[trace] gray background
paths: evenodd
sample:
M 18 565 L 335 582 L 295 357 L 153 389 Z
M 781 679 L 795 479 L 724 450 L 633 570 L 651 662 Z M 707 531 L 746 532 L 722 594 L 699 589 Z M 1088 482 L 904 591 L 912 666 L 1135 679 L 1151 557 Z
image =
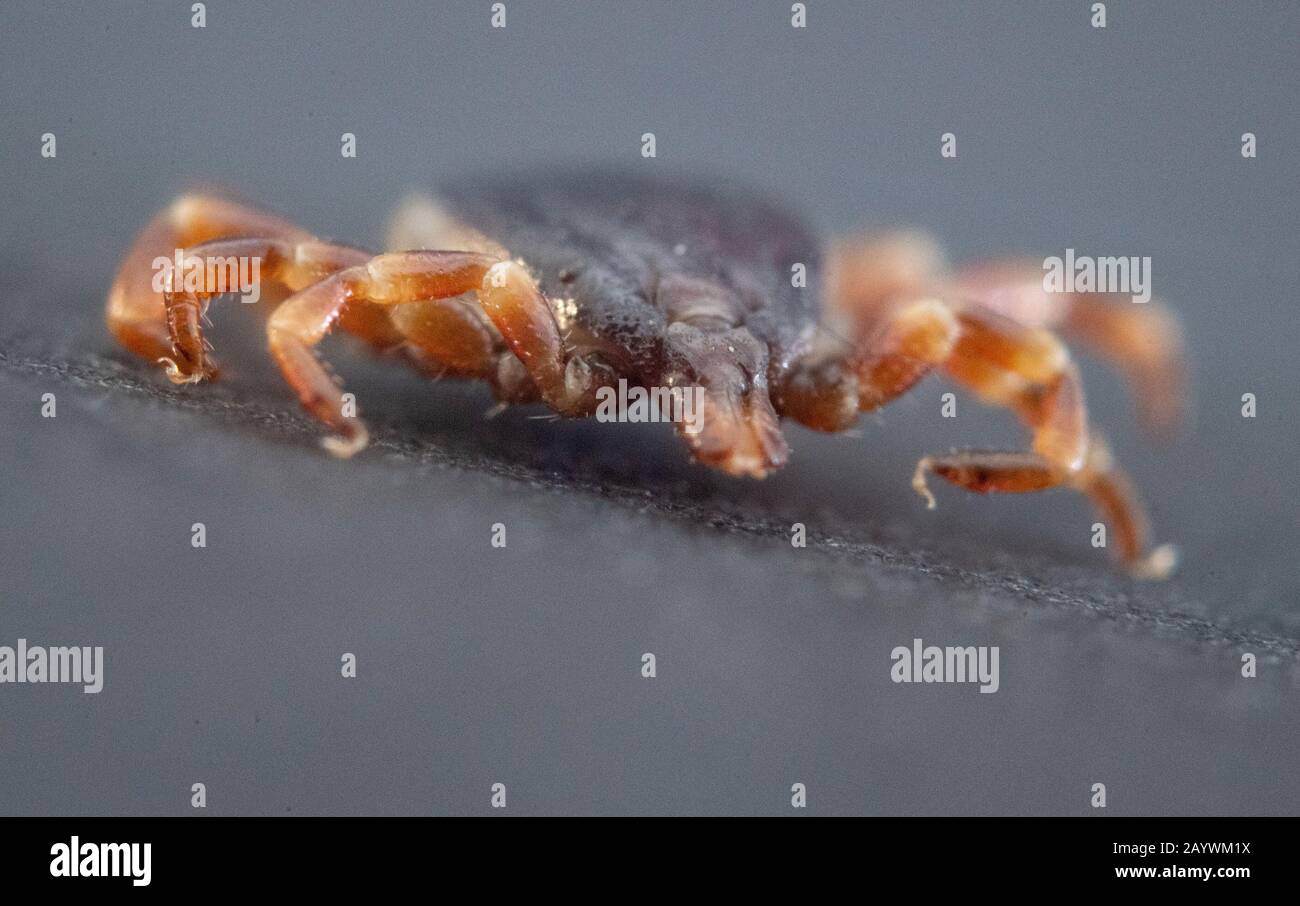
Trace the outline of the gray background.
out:
M 206 30 L 191 29 L 187 3 L 7 3 L 0 7 L 0 198 L 0 643 L 104 645 L 108 665 L 101 695 L 61 686 L 0 686 L 0 813 L 189 813 L 190 784 L 207 783 L 209 813 L 487 813 L 490 784 L 507 783 L 510 813 L 789 812 L 790 784 L 808 784 L 810 812 L 1087 814 L 1091 783 L 1107 783 L 1110 813 L 1295 813 L 1300 806 L 1294 357 L 1297 346 L 1297 6 L 1277 3 L 1109 3 L 1109 28 L 1089 28 L 1087 3 L 813 3 L 807 30 L 789 28 L 789 3 L 508 2 L 508 28 L 488 28 L 488 3 L 213 3 Z M 1149 497 L 1159 534 L 1182 545 L 1185 568 L 1165 585 L 1129 583 L 1087 544 L 1091 512 L 1068 493 L 986 499 L 941 489 L 939 510 L 926 513 L 907 485 L 917 455 L 951 446 L 1021 444 L 1016 424 L 962 399 L 957 420 L 939 418 L 940 383 L 929 382 L 850 436 L 820 437 L 792 427 L 793 462 L 766 483 L 733 480 L 690 466 L 671 433 L 644 426 L 549 422 L 526 408 L 486 422 L 487 392 L 382 368 L 338 342 L 329 351 L 371 413 L 377 443 L 351 463 L 330 460 L 231 303 L 216 311 L 218 350 L 237 373 L 225 384 L 176 389 L 116 349 L 102 326 L 102 300 L 118 256 L 151 213 L 195 181 L 230 186 L 326 235 L 373 246 L 401 192 L 477 169 L 584 160 L 741 177 L 789 202 L 825 231 L 915 223 L 941 236 L 957 260 L 1007 252 L 1151 255 L 1157 289 L 1185 318 L 1193 358 L 1196 423 L 1171 447 L 1146 444 L 1115 375 L 1087 363 L 1093 411 Z M 891 684 L 889 651 L 919 635 L 928 643 L 1001 646 L 1001 691 Z M 659 160 L 638 158 L 639 135 L 657 133 Z M 959 159 L 939 158 L 939 134 L 957 133 Z M 1260 655 L 1258 679 L 1239 677 L 1242 651 Z M 810 526 L 806 551 L 787 543 L 792 521 Z M 359 679 L 339 678 L 342 652 L 358 654 Z M 1243 131 L 1259 134 L 1259 159 L 1240 158 Z M 39 158 L 39 135 L 57 133 L 58 159 Z M 58 419 L 39 418 L 41 393 L 58 394 Z M 189 526 L 207 523 L 208 549 L 190 549 Z M 1258 394 L 1259 418 L 1240 418 L 1241 393 Z M 489 548 L 492 522 L 508 525 L 508 549 Z M 343 131 L 358 135 L 358 159 L 339 156 Z M 658 678 L 639 677 L 645 651 L 658 655 Z

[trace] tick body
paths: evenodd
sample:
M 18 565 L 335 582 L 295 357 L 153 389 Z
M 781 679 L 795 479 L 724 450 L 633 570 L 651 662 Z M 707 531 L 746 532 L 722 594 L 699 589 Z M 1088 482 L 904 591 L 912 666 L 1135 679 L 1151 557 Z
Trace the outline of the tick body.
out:
M 332 431 L 323 443 L 334 454 L 348 457 L 367 445 L 365 423 L 350 414 L 340 387 L 314 349 L 336 327 L 432 376 L 452 375 L 485 380 L 502 402 L 541 402 L 563 416 L 591 416 L 601 390 L 624 383 L 648 389 L 699 388 L 702 417 L 678 430 L 697 461 L 732 474 L 762 478 L 790 457 L 780 422 L 789 418 L 820 431 L 842 431 L 936 371 L 988 403 L 1011 409 L 1031 432 L 1030 449 L 923 456 L 912 482 L 933 507 L 926 477 L 932 473 L 968 490 L 1014 492 L 1069 486 L 1089 496 L 1108 525 L 1121 561 L 1138 576 L 1164 576 L 1173 566 L 1172 547 L 1148 547 L 1146 519 L 1131 487 L 1088 420 L 1076 366 L 1057 333 L 1090 346 L 1127 372 L 1149 425 L 1167 429 L 1179 415 L 1182 364 L 1177 324 L 1163 307 L 1098 293 L 1048 293 L 1035 263 L 1001 262 L 949 270 L 930 239 L 915 233 L 891 233 L 826 243 L 778 204 L 723 185 L 572 172 L 452 184 L 437 198 L 412 196 L 398 209 L 384 254 L 324 241 L 286 220 L 212 196 L 185 195 L 150 223 L 127 254 L 108 296 L 108 324 L 124 347 L 164 365 L 172 381 L 189 384 L 218 376 L 200 325 L 210 301 L 231 287 L 190 284 L 158 265 L 176 253 L 207 264 L 251 257 L 259 262 L 270 352 L 307 411 Z

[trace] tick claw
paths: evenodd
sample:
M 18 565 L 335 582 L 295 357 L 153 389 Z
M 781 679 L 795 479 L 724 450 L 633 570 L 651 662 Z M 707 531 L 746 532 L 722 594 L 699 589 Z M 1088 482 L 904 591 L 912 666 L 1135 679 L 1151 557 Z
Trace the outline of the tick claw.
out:
M 925 476 L 930 467 L 930 459 L 926 457 L 921 459 L 918 463 L 912 479 L 913 490 L 926 501 L 926 508 L 932 510 L 936 508 L 936 500 L 929 488 Z
M 167 357 L 161 357 L 156 362 L 164 366 L 166 375 L 173 384 L 180 385 L 199 383 L 204 379 L 205 375 L 202 371 L 189 374 L 184 373 L 175 361 Z
M 1176 546 L 1168 542 L 1157 547 L 1140 560 L 1131 566 L 1130 571 L 1135 578 L 1153 580 L 1162 580 L 1168 578 L 1177 567 L 1179 553 Z
M 344 459 L 349 458 L 364 449 L 368 445 L 369 437 L 367 429 L 363 426 L 358 426 L 351 435 L 334 435 L 321 438 L 321 446 L 334 456 Z

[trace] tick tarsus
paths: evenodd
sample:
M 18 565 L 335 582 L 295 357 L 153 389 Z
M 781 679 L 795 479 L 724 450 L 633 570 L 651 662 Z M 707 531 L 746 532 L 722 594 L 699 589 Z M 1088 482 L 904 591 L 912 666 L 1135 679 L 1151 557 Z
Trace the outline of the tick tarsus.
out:
M 933 509 L 928 473 L 973 492 L 1025 492 L 1065 486 L 1089 496 L 1110 528 L 1119 557 L 1136 577 L 1164 577 L 1175 565 L 1172 546 L 1149 547 L 1145 513 L 1102 439 L 1090 430 L 1077 368 L 1053 329 L 1092 347 L 1127 373 L 1147 426 L 1166 432 L 1181 412 L 1183 364 L 1177 322 L 1154 302 L 1135 307 L 1101 294 L 1047 295 L 1034 265 L 1000 262 L 947 272 L 934 242 L 917 233 L 899 233 L 835 243 L 828 257 L 825 318 L 790 291 L 789 266 L 814 256 L 796 222 L 774 206 L 715 193 L 644 181 L 626 184 L 609 178 L 573 189 L 547 189 L 515 212 L 509 199 L 530 189 L 509 189 L 471 225 L 420 196 L 405 201 L 390 232 L 389 247 L 407 250 L 378 254 L 317 239 L 285 220 L 209 195 L 185 195 L 150 223 L 127 254 L 108 295 L 108 326 L 126 349 L 159 362 L 176 384 L 218 377 L 200 322 L 216 293 L 178 285 L 172 273 L 159 292 L 151 264 L 179 249 L 203 261 L 250 254 L 262 261 L 261 281 L 286 296 L 267 320 L 268 349 L 305 409 L 335 432 L 321 441 L 334 456 L 352 456 L 369 442 L 365 423 L 345 409 L 340 383 L 319 359 L 316 346 L 336 326 L 380 351 L 396 352 L 426 373 L 485 379 L 501 402 L 541 401 L 564 416 L 595 412 L 595 392 L 622 379 L 643 387 L 696 385 L 703 389 L 703 426 L 680 432 L 696 460 L 731 474 L 761 478 L 784 464 L 789 453 L 779 422 L 788 417 L 820 431 L 844 431 L 860 413 L 884 406 L 936 370 L 991 404 L 1010 408 L 1032 433 L 1031 450 L 926 455 L 918 464 L 912 485 Z
M 1146 550 L 1148 526 L 1127 478 L 1115 468 L 1108 448 L 1099 437 L 1093 436 L 1085 459 L 1076 469 L 1061 468 L 1034 452 L 1013 453 L 994 451 L 955 451 L 945 455 L 924 456 L 917 464 L 912 481 L 913 488 L 931 510 L 936 509 L 936 501 L 925 476 L 932 473 L 975 493 L 1037 491 L 1059 486 L 1072 488 L 1090 497 L 1114 531 L 1119 557 L 1135 577 L 1147 579 L 1164 579 L 1174 571 L 1178 557 L 1176 546 L 1168 543 Z

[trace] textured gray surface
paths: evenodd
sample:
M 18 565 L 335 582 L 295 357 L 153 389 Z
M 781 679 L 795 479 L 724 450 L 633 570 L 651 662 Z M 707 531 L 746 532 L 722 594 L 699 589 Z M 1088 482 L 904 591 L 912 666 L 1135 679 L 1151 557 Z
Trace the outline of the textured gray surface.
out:
M 506 31 L 487 29 L 485 6 L 283 7 L 273 19 L 241 4 L 211 4 L 206 34 L 165 6 L 48 7 L 17 2 L 0 12 L 5 214 L 0 224 L 0 560 L 0 640 L 106 646 L 105 691 L 95 697 L 62 687 L 0 687 L 0 813 L 187 812 L 190 783 L 205 781 L 214 813 L 485 812 L 490 783 L 508 784 L 511 812 L 786 811 L 792 782 L 809 784 L 811 811 L 1086 813 L 1090 784 L 1107 783 L 1111 813 L 1295 813 L 1300 806 L 1295 478 L 1296 215 L 1296 10 L 1271 5 L 1113 4 L 1108 29 L 1091 30 L 1079 4 L 894 6 L 815 4 L 809 30 L 793 33 L 782 5 L 511 4 Z M 648 428 L 545 421 L 524 409 L 485 422 L 481 388 L 426 383 L 330 347 L 377 424 L 375 448 L 348 464 L 326 458 L 230 304 L 218 310 L 217 347 L 238 372 L 228 384 L 177 390 L 114 349 L 101 327 L 101 297 L 131 232 L 190 179 L 224 182 L 340 239 L 376 242 L 388 208 L 407 186 L 445 180 L 459 168 L 587 158 L 638 166 L 637 139 L 655 130 L 663 166 L 729 173 L 782 196 L 823 229 L 910 222 L 933 229 L 963 258 L 1012 251 L 1152 255 L 1158 289 L 1186 319 L 1193 357 L 1197 423 L 1174 448 L 1146 446 L 1116 380 L 1089 367 L 1094 410 L 1151 500 L 1159 534 L 1181 543 L 1187 566 L 1172 583 L 1138 586 L 1114 574 L 1086 543 L 1091 514 L 1068 494 L 994 500 L 944 493 L 936 514 L 921 509 L 906 483 L 917 454 L 958 444 L 1002 445 L 1021 436 L 1010 421 L 963 403 L 958 420 L 938 419 L 940 384 L 930 383 L 851 437 L 794 433 L 791 467 L 761 484 L 694 470 L 670 435 Z M 934 643 L 1001 645 L 1002 690 L 891 684 L 889 650 L 917 636 Z M 794 551 L 785 539 L 791 521 L 809 525 L 810 547 Z M 959 160 L 939 160 L 937 135 L 958 133 Z M 1260 654 L 1260 678 L 1239 678 L 1240 652 Z M 1259 133 L 1260 158 L 1242 161 L 1237 136 Z M 359 159 L 338 158 L 341 131 L 358 133 Z M 359 679 L 337 676 L 342 651 L 358 653 Z M 56 161 L 35 153 L 43 131 L 59 134 Z M 1258 394 L 1260 418 L 1239 418 L 1240 393 Z M 490 523 L 508 525 L 508 549 L 488 547 Z M 208 524 L 209 548 L 188 547 L 192 522 Z M 43 392 L 58 394 L 58 418 L 38 417 Z M 642 652 L 657 653 L 659 677 L 639 677 Z

